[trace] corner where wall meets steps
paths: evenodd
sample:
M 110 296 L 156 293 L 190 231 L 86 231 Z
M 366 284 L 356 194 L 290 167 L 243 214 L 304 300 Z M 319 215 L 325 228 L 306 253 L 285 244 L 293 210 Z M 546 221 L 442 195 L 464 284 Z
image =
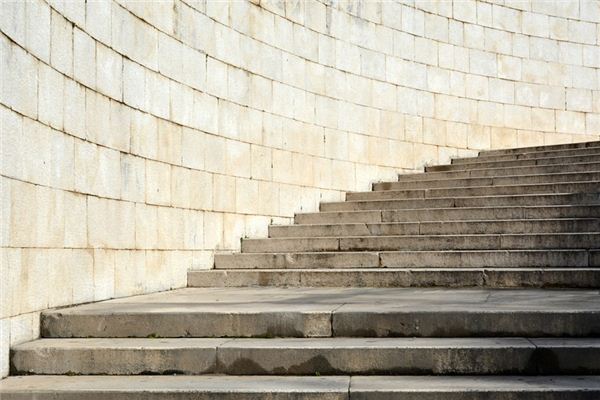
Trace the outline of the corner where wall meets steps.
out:
M 243 239 L 241 253 L 217 255 L 214 270 L 189 272 L 188 288 L 47 311 L 41 315 L 41 339 L 12 348 L 11 377 L 0 382 L 2 400 L 47 398 L 60 399 L 336 399 L 484 400 L 494 399 L 593 400 L 600 396 L 600 142 L 589 143 L 483 152 L 476 158 L 457 160 L 447 166 L 430 166 L 424 174 L 402 175 L 397 181 L 376 183 L 370 192 L 348 193 L 345 202 L 322 203 L 321 212 L 296 215 L 294 225 L 269 227 L 269 237 Z

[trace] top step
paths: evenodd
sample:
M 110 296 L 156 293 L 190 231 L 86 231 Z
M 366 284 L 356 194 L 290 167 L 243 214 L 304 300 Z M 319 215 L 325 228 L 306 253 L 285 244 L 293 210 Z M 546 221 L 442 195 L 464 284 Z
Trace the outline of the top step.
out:
M 577 149 L 592 147 L 596 147 L 600 146 L 600 141 L 594 141 L 590 142 L 583 142 L 566 144 L 552 145 L 541 146 L 527 147 L 518 148 L 502 149 L 482 151 L 478 152 L 480 156 L 490 156 L 495 155 L 514 154 L 556 150 Z
M 460 164 L 478 162 L 523 160 L 574 156 L 580 156 L 600 153 L 600 146 L 590 147 L 581 149 L 549 150 L 512 154 L 490 155 L 480 155 L 476 157 L 466 157 L 453 159 L 451 164 Z

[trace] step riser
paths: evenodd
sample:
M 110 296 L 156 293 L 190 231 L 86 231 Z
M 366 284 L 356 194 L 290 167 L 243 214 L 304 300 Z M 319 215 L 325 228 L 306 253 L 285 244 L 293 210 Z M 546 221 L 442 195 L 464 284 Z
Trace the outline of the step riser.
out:
M 451 236 L 381 236 L 337 238 L 291 238 L 269 239 L 243 239 L 241 246 L 242 252 L 247 253 L 341 251 L 388 251 L 411 250 L 450 250 L 517 249 L 600 248 L 600 234 L 570 234 L 508 235 Z
M 327 337 L 493 337 L 497 336 L 526 337 L 590 337 L 600 335 L 600 311 L 530 312 L 517 310 L 496 310 L 464 312 L 438 311 L 386 311 L 373 305 L 373 310 L 357 311 L 339 308 L 335 311 L 312 312 L 308 315 L 301 311 L 287 311 L 256 314 L 249 313 L 229 314 L 210 313 L 160 314 L 147 315 L 123 314 L 119 316 L 66 316 L 50 321 L 47 316 L 42 319 L 42 335 L 49 338 L 68 337 L 116 337 L 141 338 L 153 335 L 160 337 Z M 103 323 L 100 330 L 98 322 Z M 124 317 L 128 323 L 123 323 Z
M 359 192 L 346 194 L 346 200 L 350 201 L 363 200 L 371 200 L 425 198 L 437 198 L 479 196 L 518 195 L 525 195 L 541 193 L 581 193 L 600 192 L 600 182 L 581 183 L 546 184 L 527 186 L 507 186 L 466 188 L 409 190 L 391 191 Z
M 538 152 L 524 153 L 497 155 L 484 155 L 476 157 L 469 157 L 453 159 L 451 164 L 459 164 L 476 162 L 499 161 L 528 160 L 533 159 L 554 158 L 559 157 L 580 156 L 591 155 L 600 153 L 600 147 L 589 147 L 589 148 L 565 150 L 544 151 Z
M 297 214 L 294 220 L 296 224 L 356 223 L 373 223 L 441 221 L 497 220 L 502 219 L 542 219 L 565 218 L 595 218 L 600 217 L 600 206 L 548 206 L 546 207 L 534 207 L 462 208 L 424 209 L 382 211 L 373 211 L 314 213 Z
M 584 220 L 539 220 L 525 221 L 521 220 L 509 221 L 454 222 L 448 223 L 417 223 L 355 224 L 308 225 L 269 226 L 269 237 L 274 238 L 297 237 L 331 237 L 364 236 L 407 235 L 464 234 L 495 234 L 538 233 L 592 232 L 600 232 L 600 219 Z
M 587 347 L 563 345 L 548 347 L 526 339 L 467 340 L 427 341 L 411 340 L 412 344 L 404 340 L 369 341 L 366 348 L 359 339 L 356 344 L 344 348 L 344 338 L 341 345 L 332 341 L 320 342 L 318 347 L 314 347 L 315 340 L 304 340 L 287 346 L 281 340 L 276 347 L 251 340 L 241 341 L 237 340 L 215 347 L 186 347 L 158 350 L 140 348 L 136 349 L 110 348 L 64 349 L 47 347 L 41 350 L 16 349 L 12 357 L 13 374 L 54 375 L 65 374 L 94 375 L 176 374 L 197 375 L 212 373 L 235 375 L 351 375 L 478 374 L 568 374 L 585 372 L 591 374 L 600 372 L 600 347 Z M 547 363 L 548 358 L 555 361 L 551 364 Z
M 188 272 L 188 287 L 239 287 L 262 286 L 291 287 L 371 287 L 382 288 L 405 287 L 473 287 L 500 288 L 600 288 L 600 269 L 577 269 L 573 268 L 561 269 L 434 269 L 386 269 L 372 270 L 280 270 L 226 270 L 192 271 Z
M 547 194 L 543 195 L 521 196 L 509 196 L 489 197 L 455 198 L 419 199 L 411 200 L 390 200 L 322 203 L 320 207 L 320 211 L 342 211 L 365 210 L 386 210 L 409 209 L 438 208 L 467 207 L 519 206 L 571 205 L 600 205 L 600 193 L 579 193 L 575 194 L 559 194 L 555 195 Z
M 290 253 L 251 253 L 215 255 L 215 269 L 314 269 L 377 268 L 381 267 L 396 268 L 474 268 L 497 267 L 501 268 L 536 267 L 600 267 L 600 252 L 583 250 L 546 250 L 510 251 L 424 251 L 368 252 Z
M 572 149 L 583 149 L 591 147 L 596 147 L 600 146 L 600 141 L 593 141 L 589 142 L 582 142 L 565 144 L 553 145 L 539 146 L 516 148 L 500 149 L 479 151 L 481 156 L 509 154 L 528 153 L 538 151 L 552 151 Z
M 588 173 L 563 174 L 545 175 L 535 175 L 510 177 L 480 178 L 449 179 L 395 182 L 382 182 L 373 184 L 373 191 L 392 190 L 423 189 L 466 187 L 480 186 L 521 185 L 556 183 L 586 181 L 596 181 L 600 180 L 600 172 L 592 172 Z
M 463 164 L 437 165 L 424 167 L 426 172 L 463 170 L 478 169 L 500 168 L 521 167 L 527 167 L 539 165 L 551 165 L 575 163 L 595 163 L 600 162 L 600 154 L 581 156 L 569 157 L 546 158 L 540 159 L 524 160 L 487 162 L 482 162 Z
M 600 162 L 595 163 L 582 163 L 520 167 L 480 169 L 463 170 L 442 172 L 430 172 L 410 174 L 399 175 L 398 182 L 410 182 L 426 180 L 459 179 L 490 177 L 503 177 L 521 175 L 533 175 L 552 174 L 569 173 L 597 171 L 600 169 Z

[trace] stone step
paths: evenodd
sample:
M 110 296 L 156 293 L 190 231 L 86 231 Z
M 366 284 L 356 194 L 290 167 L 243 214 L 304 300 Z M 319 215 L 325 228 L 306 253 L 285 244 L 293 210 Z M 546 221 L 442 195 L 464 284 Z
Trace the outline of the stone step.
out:
M 0 398 L 6 400 L 189 400 L 349 400 L 349 377 L 317 377 L 255 376 L 142 376 L 41 376 L 30 376 L 10 377 L 0 382 Z
M 486 161 L 503 161 L 518 160 L 535 159 L 559 157 L 572 156 L 581 156 L 600 153 L 600 145 L 598 146 L 575 149 L 570 149 L 548 150 L 530 152 L 505 154 L 489 155 L 484 154 L 476 157 L 466 157 L 453 159 L 451 164 L 459 164 Z
M 373 190 L 377 191 L 386 190 L 428 189 L 443 188 L 471 187 L 476 186 L 491 186 L 524 185 L 569 182 L 594 181 L 600 181 L 600 170 L 596 171 L 532 175 L 524 175 L 493 177 L 481 177 L 450 179 L 440 179 L 397 182 L 382 182 L 373 184 Z
M 488 150 L 480 151 L 479 155 L 483 156 L 509 154 L 524 153 L 543 151 L 563 150 L 570 149 L 582 149 L 592 147 L 596 147 L 600 146 L 600 141 L 592 141 L 590 142 L 581 142 L 565 144 L 547 145 L 528 147 L 512 148 L 504 149 Z
M 369 200 L 400 199 L 431 198 L 466 197 L 508 195 L 527 195 L 553 193 L 591 193 L 596 192 L 600 193 L 600 181 L 587 181 L 585 182 L 545 183 L 539 184 L 482 186 L 447 188 L 415 189 L 390 190 L 363 192 L 350 192 L 346 193 L 346 201 Z
M 600 376 L 400 376 L 370 376 L 366 377 L 332 376 L 194 376 L 41 376 L 10 377 L 0 382 L 0 395 L 3 400 L 37 400 L 42 399 L 83 400 L 308 400 L 508 400 L 597 400 L 600 395 Z
M 298 225 L 269 225 L 269 237 L 274 238 L 299 237 L 333 237 L 366 236 L 419 235 L 460 234 L 505 234 L 528 233 L 555 233 L 578 232 L 600 232 L 600 218 L 565 218 L 561 219 L 537 219 L 487 220 L 434 222 L 367 223 L 312 224 Z
M 471 207 L 431 208 L 381 211 L 377 210 L 363 211 L 339 211 L 295 214 L 294 222 L 298 224 L 354 223 L 420 222 L 469 221 L 474 219 L 483 220 L 524 219 L 584 218 L 600 218 L 600 205 L 579 206 L 571 205 L 556 205 L 554 206 L 524 206 L 502 207 Z
M 423 376 L 413 377 L 409 376 L 391 377 L 382 376 L 378 377 L 351 377 L 350 400 L 505 400 L 587 400 L 598 399 L 600 395 L 600 376 L 591 376 L 587 377 L 579 376 L 500 376 L 496 377 L 476 376 L 463 377 L 459 376 Z
M 347 211 L 370 210 L 391 210 L 437 208 L 466 207 L 531 206 L 560 205 L 600 205 L 600 192 L 592 193 L 550 193 L 515 195 L 479 196 L 465 197 L 449 197 L 406 199 L 362 200 L 339 202 L 325 202 L 320 204 L 320 211 Z
M 62 375 L 66 374 L 89 375 L 181 374 L 190 375 L 215 374 L 238 375 L 363 375 L 514 374 L 600 374 L 600 339 L 520 338 L 297 338 L 241 339 L 170 338 L 156 339 L 130 338 L 125 339 L 115 338 L 108 339 L 86 338 L 82 339 L 43 339 L 15 346 L 12 350 L 11 366 L 13 374 L 26 375 Z
M 600 268 L 572 268 L 418 268 L 414 269 L 404 268 L 297 269 L 244 269 L 188 271 L 188 287 L 243 287 L 262 286 L 285 287 L 456 287 L 521 288 L 535 287 L 544 288 L 600 288 Z
M 191 288 L 82 305 L 70 308 L 42 312 L 41 336 L 50 338 L 129 337 L 257 337 L 506 337 L 592 337 L 600 335 L 600 304 L 597 290 L 480 289 L 355 288 Z
M 568 233 L 498 234 L 484 234 L 462 235 L 457 234 L 443 235 L 418 235 L 384 236 L 330 237 L 302 237 L 255 239 L 242 239 L 241 246 L 241 252 L 246 253 L 292 252 L 376 251 L 423 250 L 485 250 L 489 249 L 500 250 L 529 249 L 581 249 L 600 248 L 600 233 L 587 233 L 572 232 Z
M 437 180 L 491 177 L 524 176 L 554 174 L 567 173 L 588 172 L 600 170 L 600 161 L 593 163 L 578 163 L 521 167 L 497 168 L 485 168 L 465 170 L 449 171 L 402 174 L 398 175 L 398 182 L 407 182 Z
M 505 161 L 480 161 L 469 163 L 459 164 L 439 165 L 425 166 L 425 172 L 462 170 L 477 169 L 502 168 L 519 167 L 524 167 L 540 165 L 554 165 L 578 163 L 595 163 L 600 162 L 600 153 L 580 156 L 570 156 L 534 159 Z
M 600 252 L 592 250 L 568 249 L 534 250 L 487 250 L 415 251 L 400 251 L 320 252 L 241 253 L 223 254 L 216 254 L 214 258 L 215 269 L 311 269 L 350 268 L 462 268 L 509 267 L 515 268 L 522 267 L 600 267 Z

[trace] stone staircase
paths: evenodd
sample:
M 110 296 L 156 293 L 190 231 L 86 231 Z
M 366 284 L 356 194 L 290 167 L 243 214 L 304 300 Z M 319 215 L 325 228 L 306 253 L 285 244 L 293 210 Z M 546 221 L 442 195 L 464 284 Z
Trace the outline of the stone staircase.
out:
M 189 288 L 48 311 L 41 316 L 41 339 L 13 347 L 11 362 L 12 377 L 0 382 L 0 399 L 298 399 L 517 400 L 600 399 L 600 142 L 585 143 L 483 152 L 478 157 L 455 160 L 451 165 L 426 167 L 426 174 L 401 175 L 397 182 L 374 183 L 372 192 L 347 194 L 346 202 L 323 203 L 319 213 L 298 214 L 293 226 L 270 226 L 268 239 L 243 239 L 241 253 L 217 255 L 214 270 L 189 272 Z

